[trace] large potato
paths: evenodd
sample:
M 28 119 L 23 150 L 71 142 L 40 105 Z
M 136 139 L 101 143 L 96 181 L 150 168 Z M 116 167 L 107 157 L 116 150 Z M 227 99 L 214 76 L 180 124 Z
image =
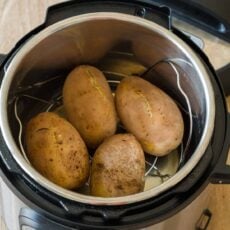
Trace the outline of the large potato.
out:
M 115 197 L 128 195 L 137 193 L 143 191 L 144 185 L 145 164 L 145 160 L 144 153 L 140 145 L 136 139 L 132 134 L 118 134 L 113 136 L 106 139 L 98 148 L 93 158 L 91 174 L 90 185 L 91 194 L 95 196 L 106 197 Z
M 113 97 L 110 89 L 105 77 L 101 71 L 91 66 L 83 65 L 74 69 L 68 76 L 65 82 L 63 90 L 63 103 L 69 120 L 77 129 L 86 143 L 90 148 L 96 148 L 105 138 L 110 136 L 114 134 L 116 130 L 117 119 Z
M 74 189 L 80 187 L 87 181 L 89 174 L 89 157 L 86 146 L 77 131 L 69 122 L 55 114 L 50 112 L 45 112 L 39 114 L 28 122 L 26 129 L 26 139 L 27 155 L 30 162 L 34 167 L 38 171 L 45 177 L 56 184 L 68 189 Z
M 181 113 L 174 101 L 165 93 L 160 89 L 147 81 L 139 77 L 127 77 L 122 80 L 116 91 L 116 105 L 118 114 L 125 128 L 137 138 L 141 144 L 145 152 L 153 155 L 160 156 L 168 154 L 180 144 L 182 140 L 184 131 L 184 125 Z

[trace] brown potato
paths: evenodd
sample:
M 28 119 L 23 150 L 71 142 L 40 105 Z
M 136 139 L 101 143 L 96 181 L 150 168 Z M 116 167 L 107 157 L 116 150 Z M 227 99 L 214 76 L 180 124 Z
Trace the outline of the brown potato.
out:
M 87 181 L 89 174 L 89 156 L 85 144 L 75 128 L 68 122 L 54 113 L 49 112 L 45 112 L 39 114 L 28 122 L 26 129 L 26 139 L 27 155 L 30 162 L 34 167 L 38 171 L 45 177 L 58 185 L 68 189 L 74 189 L 80 187 Z
M 118 134 L 113 136 L 106 139 L 98 148 L 93 158 L 91 174 L 90 185 L 91 194 L 95 196 L 106 197 L 115 197 L 128 195 L 137 193 L 143 191 L 144 185 L 145 164 L 145 160 L 144 153 L 140 145 L 136 139 L 132 134 Z
M 139 77 L 127 77 L 122 80 L 116 91 L 116 106 L 118 114 L 125 128 L 136 137 L 141 144 L 145 152 L 153 155 L 160 156 L 168 154 L 180 144 L 182 140 L 184 131 L 184 125 L 181 113 L 174 101 L 165 93 L 160 89 L 147 81 Z
M 77 129 L 86 143 L 88 147 L 92 148 L 96 148 L 106 137 L 113 135 L 116 131 L 117 117 L 115 109 L 114 100 L 110 89 L 105 77 L 101 71 L 91 66 L 83 65 L 76 68 L 70 73 L 65 82 L 63 90 L 63 103 L 69 120 Z

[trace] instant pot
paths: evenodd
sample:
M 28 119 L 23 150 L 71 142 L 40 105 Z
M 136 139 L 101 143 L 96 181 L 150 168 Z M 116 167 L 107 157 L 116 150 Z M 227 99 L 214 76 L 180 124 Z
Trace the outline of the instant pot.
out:
M 220 81 L 208 59 L 196 44 L 186 35 L 172 26 L 170 9 L 164 6 L 155 6 L 152 1 L 92 1 L 72 1 L 60 4 L 49 8 L 45 22 L 21 39 L 8 55 L 2 55 L 0 73 L 1 80 L 0 111 L 1 134 L 0 139 L 0 160 L 1 176 L 3 181 L 2 192 L 3 203 L 7 201 L 6 195 L 13 196 L 11 202 L 15 202 L 15 211 L 7 211 L 13 213 L 16 225 L 15 229 L 137 229 L 148 227 L 152 229 L 172 229 L 173 219 L 196 201 L 201 193 L 209 183 L 230 183 L 230 168 L 226 163 L 230 141 L 229 124 L 229 118 L 226 107 L 224 91 Z M 87 192 L 87 186 L 81 191 L 70 191 L 62 188 L 47 180 L 33 168 L 27 158 L 24 143 L 24 128 L 29 119 L 41 111 L 54 111 L 62 114 L 62 100 L 61 91 L 66 76 L 75 66 L 82 64 L 92 64 L 103 71 L 113 92 L 123 77 L 130 76 L 140 76 L 163 89 L 175 100 L 182 112 L 185 124 L 185 132 L 183 142 L 178 149 L 165 158 L 146 158 L 146 183 L 144 192 L 123 197 L 109 198 L 102 198 L 90 196 Z M 185 229 L 197 229 L 193 222 Z M 203 213 L 210 218 L 210 213 L 207 211 Z M 227 93 L 229 85 L 224 85 Z

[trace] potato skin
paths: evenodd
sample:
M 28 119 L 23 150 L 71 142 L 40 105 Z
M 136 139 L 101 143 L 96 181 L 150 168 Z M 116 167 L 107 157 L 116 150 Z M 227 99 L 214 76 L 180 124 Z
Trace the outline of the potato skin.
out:
M 102 197 L 116 197 L 128 195 L 137 193 L 143 191 L 144 187 L 145 161 L 144 153 L 140 145 L 136 139 L 132 134 L 117 134 L 106 139 L 98 148 L 93 158 L 92 165 L 90 184 L 91 195 Z
M 76 128 L 79 132 L 89 148 L 96 148 L 105 138 L 111 136 L 116 132 L 117 118 L 113 96 L 105 77 L 101 71 L 94 67 L 85 65 L 83 65 L 74 69 L 68 76 L 65 82 L 63 90 L 63 102 L 64 106 L 67 116 L 70 121 Z
M 163 156 L 169 153 L 174 149 L 178 147 L 182 140 L 184 131 L 184 125 L 181 113 L 174 101 L 165 93 L 160 89 L 147 81 L 139 77 L 127 77 L 121 81 L 117 89 L 115 98 L 117 111 L 120 118 L 127 131 L 133 134 L 141 144 L 145 152 L 157 156 Z
M 30 162 L 36 170 L 40 172 L 46 178 L 60 186 L 69 189 L 75 189 L 83 185 L 87 181 L 89 174 L 89 155 L 86 146 L 76 129 L 68 122 L 54 113 L 49 112 L 45 112 L 37 115 L 28 122 L 26 129 L 26 139 L 27 155 Z

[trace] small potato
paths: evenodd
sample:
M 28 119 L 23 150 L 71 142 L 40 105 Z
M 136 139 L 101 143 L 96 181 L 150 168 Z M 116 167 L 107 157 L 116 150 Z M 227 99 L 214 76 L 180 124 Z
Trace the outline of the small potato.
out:
M 147 81 L 139 77 L 127 77 L 121 81 L 116 91 L 116 106 L 118 114 L 125 128 L 136 137 L 141 144 L 145 152 L 158 156 L 163 156 L 169 153 L 174 149 L 178 147 L 182 140 L 184 131 L 184 125 L 181 113 L 174 101 L 165 93 L 160 89 Z
M 70 121 L 76 128 L 79 132 L 89 148 L 96 148 L 105 138 L 111 136 L 116 132 L 117 118 L 113 96 L 105 77 L 101 71 L 91 66 L 83 65 L 74 69 L 68 76 L 65 82 L 63 90 L 63 102 L 64 106 L 67 116 Z
M 144 153 L 140 145 L 136 139 L 132 134 L 117 134 L 106 139 L 98 148 L 93 158 L 91 174 L 90 185 L 91 194 L 95 196 L 106 197 L 116 197 L 128 195 L 137 193 L 143 191 L 144 185 L 145 164 L 145 160 Z
M 30 162 L 34 167 L 38 171 L 45 177 L 58 185 L 68 189 L 75 189 L 80 187 L 87 181 L 89 174 L 89 156 L 85 144 L 76 130 L 69 122 L 55 114 L 50 112 L 45 112 L 39 114 L 28 122 L 26 129 L 26 139 L 27 155 Z

